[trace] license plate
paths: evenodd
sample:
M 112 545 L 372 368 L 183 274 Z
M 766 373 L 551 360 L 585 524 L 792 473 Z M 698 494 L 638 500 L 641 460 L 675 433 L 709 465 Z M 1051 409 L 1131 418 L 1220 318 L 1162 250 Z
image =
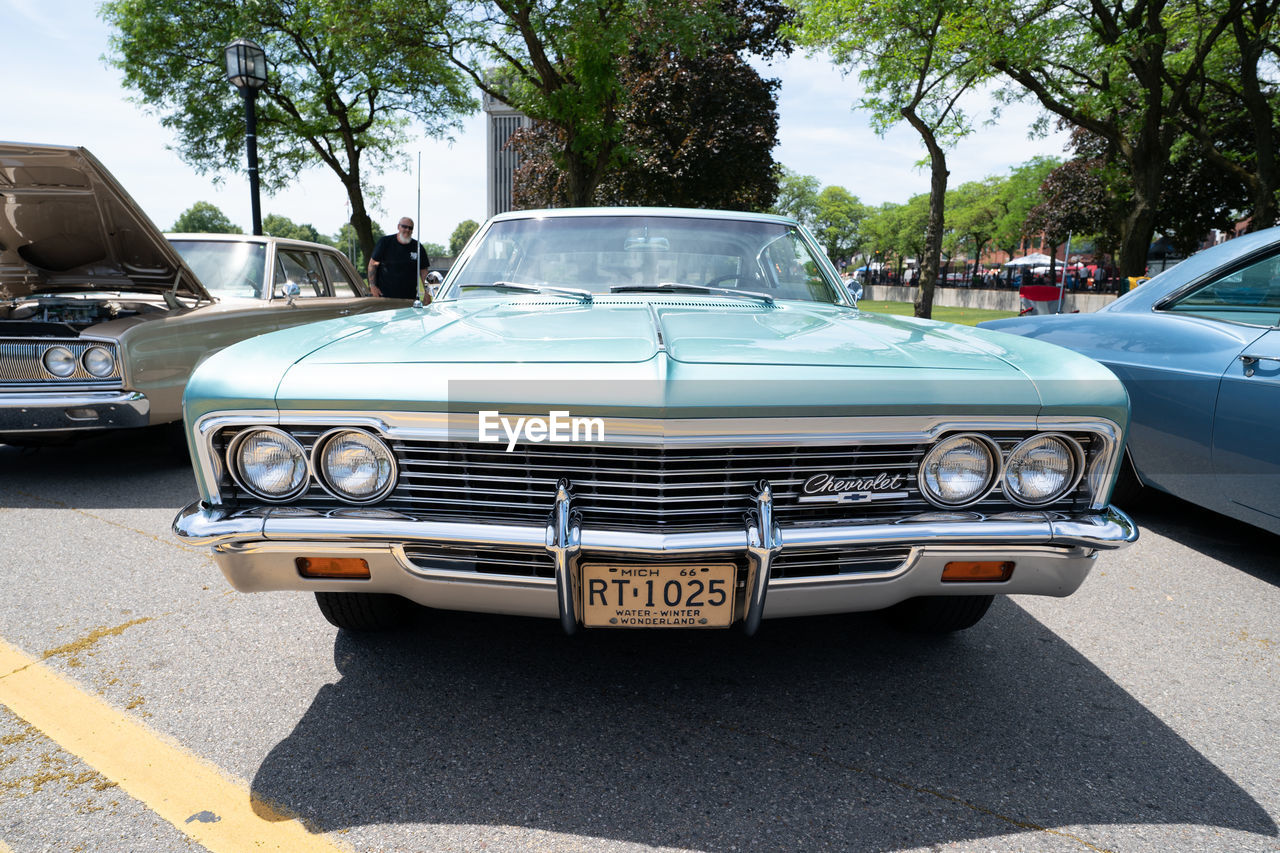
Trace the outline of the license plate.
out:
M 736 567 L 732 564 L 649 564 L 623 565 L 588 563 L 582 565 L 583 624 L 590 627 L 728 627 L 732 621 Z

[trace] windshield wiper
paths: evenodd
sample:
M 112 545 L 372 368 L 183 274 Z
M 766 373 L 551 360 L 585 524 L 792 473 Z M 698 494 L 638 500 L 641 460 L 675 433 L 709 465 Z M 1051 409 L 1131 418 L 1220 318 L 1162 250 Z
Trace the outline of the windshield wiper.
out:
M 645 292 L 670 293 L 695 293 L 711 295 L 736 296 L 760 301 L 769 305 L 775 304 L 774 298 L 767 294 L 751 291 L 706 286 L 675 282 L 664 282 L 657 285 L 615 285 L 610 287 L 610 293 Z
M 532 284 L 504 281 L 495 281 L 488 284 L 464 284 L 459 286 L 459 290 L 468 289 L 489 289 L 520 293 L 551 294 L 577 298 L 584 302 L 593 302 L 593 295 L 591 291 L 584 289 Z

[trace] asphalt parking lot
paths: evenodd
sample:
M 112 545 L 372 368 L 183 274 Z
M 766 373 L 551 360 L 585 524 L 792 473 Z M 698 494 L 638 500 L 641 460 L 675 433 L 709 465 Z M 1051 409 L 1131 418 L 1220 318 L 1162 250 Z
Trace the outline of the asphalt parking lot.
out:
M 873 615 L 766 623 L 755 639 L 732 632 L 593 632 L 566 639 L 554 622 L 434 612 L 400 633 L 369 638 L 337 632 L 323 620 L 310 597 L 284 593 L 245 595 L 231 591 L 205 551 L 181 545 L 168 532 L 175 511 L 195 497 L 189 468 L 152 435 L 131 435 L 38 450 L 0 448 L 0 851 L 159 851 L 301 849 L 263 833 L 295 827 L 318 849 L 372 851 L 850 850 L 855 851 L 1280 851 L 1280 566 L 1276 537 L 1155 495 L 1134 510 L 1143 539 L 1127 551 L 1106 556 L 1078 594 L 1065 599 L 1000 598 L 984 622 L 943 641 L 897 633 Z M 125 771 L 105 757 L 114 739 L 145 768 Z M 76 726 L 99 718 L 102 733 L 76 740 Z M 43 680 L 20 698 L 19 679 Z

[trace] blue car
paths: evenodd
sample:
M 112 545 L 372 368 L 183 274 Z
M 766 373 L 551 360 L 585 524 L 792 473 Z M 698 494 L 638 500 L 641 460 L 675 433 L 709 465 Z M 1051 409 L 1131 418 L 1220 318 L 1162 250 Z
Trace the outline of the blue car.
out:
M 1096 313 L 1036 316 L 986 322 L 981 326 L 1061 345 L 1105 364 L 1124 382 L 1131 400 L 1132 418 L 1117 504 L 1137 486 L 1148 486 L 1275 533 L 1280 533 L 1280 444 L 1272 433 L 1280 424 L 1280 228 L 1273 228 L 1236 238 L 1195 255 L 1138 287 Z

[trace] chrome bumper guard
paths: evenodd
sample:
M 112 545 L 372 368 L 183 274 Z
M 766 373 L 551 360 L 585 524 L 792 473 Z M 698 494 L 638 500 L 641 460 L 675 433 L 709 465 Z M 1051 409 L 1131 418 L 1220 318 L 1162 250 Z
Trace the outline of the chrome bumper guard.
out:
M 0 393 L 0 433 L 65 432 L 84 430 L 143 427 L 149 424 L 150 402 L 145 395 L 137 392 L 107 391 L 84 391 L 59 393 Z
M 988 545 L 1014 548 L 1052 547 L 1087 552 L 1124 548 L 1138 539 L 1138 528 L 1128 516 L 1112 506 L 1097 512 L 1071 514 L 1025 511 L 983 517 L 973 513 L 929 513 L 898 519 L 779 528 L 773 518 L 771 487 L 760 482 L 742 528 L 680 533 L 657 533 L 582 528 L 568 481 L 558 483 L 552 515 L 546 526 L 419 520 L 396 512 L 364 508 L 337 509 L 325 512 L 296 507 L 273 507 L 233 510 L 193 502 L 174 518 L 173 533 L 185 543 L 219 548 L 267 542 L 406 544 L 544 549 L 553 557 L 559 618 L 566 633 L 578 630 L 576 566 L 583 553 L 664 558 L 694 557 L 708 554 L 745 553 L 748 565 L 744 630 L 753 634 L 762 620 L 772 561 L 781 553 L 833 547 L 944 546 Z

